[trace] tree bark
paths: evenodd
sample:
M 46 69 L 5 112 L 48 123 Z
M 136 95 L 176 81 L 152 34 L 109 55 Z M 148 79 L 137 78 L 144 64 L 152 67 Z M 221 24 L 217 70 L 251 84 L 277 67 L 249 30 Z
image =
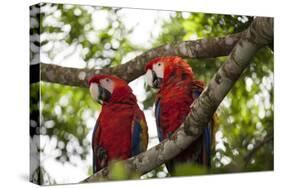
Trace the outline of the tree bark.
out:
M 178 56 L 188 58 L 212 58 L 222 56 L 228 56 L 234 46 L 241 37 L 242 33 L 238 33 L 227 36 L 207 39 L 201 39 L 197 40 L 180 42 L 169 44 L 164 45 L 150 50 L 140 55 L 124 64 L 119 65 L 115 67 L 99 69 L 88 69 L 86 68 L 82 69 L 62 67 L 57 65 L 40 63 L 41 80 L 53 83 L 57 83 L 65 85 L 75 86 L 82 87 L 88 87 L 87 80 L 92 76 L 96 74 L 108 74 L 115 75 L 129 82 L 137 78 L 145 73 L 144 67 L 146 62 L 154 58 L 161 56 Z
M 166 139 L 154 147 L 136 156 L 124 161 L 128 172 L 136 172 L 139 174 L 144 174 L 176 156 L 186 148 L 201 134 L 203 129 L 207 124 L 220 103 L 249 64 L 251 59 L 259 49 L 273 41 L 273 18 L 257 17 L 246 31 L 244 32 L 239 41 L 235 46 L 232 51 L 227 62 L 221 66 L 201 95 L 194 103 L 190 113 L 187 117 L 185 123 L 168 139 Z M 83 181 L 84 182 L 92 182 L 107 179 L 111 179 L 111 175 L 110 168 L 106 167 Z

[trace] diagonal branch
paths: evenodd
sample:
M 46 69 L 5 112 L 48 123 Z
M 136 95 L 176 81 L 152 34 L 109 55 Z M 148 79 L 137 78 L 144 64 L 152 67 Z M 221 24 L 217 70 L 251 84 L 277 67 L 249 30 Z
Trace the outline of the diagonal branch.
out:
M 137 78 L 145 73 L 144 67 L 145 63 L 152 59 L 156 57 L 163 56 L 172 56 L 174 55 L 182 57 L 191 58 L 212 58 L 222 56 L 228 56 L 234 46 L 240 38 L 243 33 L 236 33 L 229 36 L 189 41 L 180 42 L 169 44 L 164 45 L 147 51 L 133 59 L 124 64 L 119 65 L 115 67 L 110 68 L 96 69 L 82 69 L 62 67 L 57 65 L 40 63 L 41 80 L 53 83 L 57 83 L 66 85 L 82 87 L 87 87 L 87 82 L 88 78 L 96 74 L 110 74 L 115 75 L 129 82 Z
M 253 157 L 256 152 L 262 147 L 266 144 L 271 143 L 269 142 L 273 142 L 273 134 L 270 134 L 268 135 L 261 141 L 256 144 L 252 150 L 248 153 L 247 154 L 244 158 L 245 164 L 245 166 L 247 166 Z
M 251 59 L 259 49 L 269 44 L 273 38 L 273 19 L 271 18 L 257 17 L 243 35 L 232 51 L 227 62 L 222 65 L 201 95 L 194 104 L 189 115 L 188 115 L 184 124 L 173 134 L 171 138 L 166 139 L 156 146 L 136 156 L 124 161 L 128 172 L 136 172 L 139 174 L 143 174 L 148 172 L 160 165 L 176 156 L 186 148 L 201 134 L 203 129 L 207 124 L 220 103 L 249 64 Z M 83 181 L 84 182 L 92 182 L 107 179 L 111 179 L 111 175 L 110 168 L 106 167 Z
M 227 62 L 220 67 L 220 68 L 210 81 L 207 88 L 203 92 L 200 96 L 200 100 L 196 101 L 193 106 L 194 110 L 192 112 L 185 121 L 187 125 L 185 127 L 186 132 L 191 134 L 197 134 L 201 127 L 207 124 L 211 118 L 213 114 L 223 99 L 233 86 L 240 76 L 250 63 L 250 61 L 254 54 L 261 48 L 271 43 L 273 39 L 273 19 L 271 18 L 257 17 L 243 35 L 232 51 Z

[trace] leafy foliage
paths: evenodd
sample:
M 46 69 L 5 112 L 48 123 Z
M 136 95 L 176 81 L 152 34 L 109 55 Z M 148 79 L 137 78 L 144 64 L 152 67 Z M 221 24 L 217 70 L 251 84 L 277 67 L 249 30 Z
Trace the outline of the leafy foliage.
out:
M 253 58 L 253 62 L 222 103 L 218 110 L 220 127 L 216 136 L 217 140 L 216 146 L 212 153 L 212 169 L 207 173 L 235 172 L 258 170 L 273 170 L 273 142 L 265 143 L 253 156 L 248 163 L 245 163 L 245 157 L 255 146 L 269 135 L 273 135 L 273 52 L 269 49 L 263 49 Z M 51 4 L 47 3 L 32 7 L 30 32 L 31 36 L 31 62 L 38 60 L 37 54 L 39 46 L 51 61 L 56 61 L 56 55 L 63 53 L 63 49 L 73 47 L 62 59 L 67 59 L 80 49 L 80 56 L 84 63 L 84 67 L 93 68 L 99 68 L 118 65 L 129 57 L 149 49 L 132 44 L 128 36 L 134 31 L 134 27 L 127 29 L 120 13 L 121 9 L 115 8 L 95 7 L 72 5 Z M 100 109 L 100 105 L 92 101 L 86 89 L 40 82 L 41 102 L 37 105 L 39 84 L 31 85 L 31 117 L 39 117 L 39 106 L 42 111 L 40 118 L 41 126 L 33 130 L 31 136 L 40 134 L 45 138 L 38 148 L 40 154 L 51 157 L 62 163 L 68 163 L 76 165 L 76 157 L 85 162 L 89 156 L 90 144 L 87 137 L 91 136 L 91 132 Z M 222 15 L 198 13 L 187 13 L 178 12 L 169 14 L 169 18 L 162 24 L 159 36 L 153 40 L 152 45 L 154 47 L 167 43 L 192 39 L 222 36 L 242 31 L 248 27 L 253 18 L 246 16 Z M 206 84 L 222 64 L 228 57 L 200 59 L 187 59 L 195 74 L 197 79 L 204 80 Z M 193 165 L 178 166 L 176 176 L 186 175 L 205 174 L 206 170 Z M 128 177 L 121 162 L 113 167 L 113 179 L 124 179 Z M 163 165 L 141 177 L 143 178 L 162 177 L 169 176 Z M 154 103 L 155 92 L 150 90 L 146 89 L 146 97 L 143 103 L 144 109 L 151 109 Z M 94 24 L 98 21 L 98 14 L 106 15 L 105 24 L 101 27 Z M 50 174 L 45 176 L 48 182 L 53 182 Z M 42 173 L 49 173 L 41 167 Z M 90 163 L 87 172 L 91 173 Z M 54 152 L 50 153 L 49 144 Z M 42 35 L 39 40 L 38 34 Z
M 110 173 L 111 171 L 110 178 L 110 179 L 115 180 L 122 180 L 131 179 L 135 179 L 139 178 L 139 174 L 135 173 L 130 173 L 127 169 L 125 164 L 124 161 L 112 161 L 110 165 L 109 163 L 110 169 Z
M 186 176 L 203 175 L 208 173 L 207 169 L 197 165 L 187 164 L 186 164 L 176 167 L 175 175 L 174 173 L 173 176 Z
M 217 145 L 216 149 L 212 151 L 213 155 L 212 166 L 220 169 L 215 171 L 216 173 L 220 172 L 234 172 L 254 169 L 257 170 L 273 170 L 273 147 L 272 143 L 268 143 L 259 150 L 251 161 L 251 165 L 245 166 L 244 158 L 253 148 L 257 143 L 261 141 L 268 135 L 273 135 L 273 52 L 269 49 L 263 49 L 254 57 L 253 62 L 248 70 L 243 75 L 239 82 L 234 86 L 218 110 L 220 126 L 218 136 L 220 141 Z M 222 36 L 243 31 L 247 28 L 253 19 L 252 17 L 242 16 L 222 15 L 218 15 L 198 13 L 192 13 L 187 18 L 186 13 L 178 12 L 167 22 L 163 26 L 163 32 L 155 43 L 155 47 L 160 44 L 192 39 Z M 187 60 L 191 66 L 195 74 L 197 79 L 203 80 L 207 83 L 218 69 L 227 59 L 227 57 L 219 57 L 221 58 L 198 59 L 191 59 Z M 152 99 L 148 98 L 145 102 L 146 103 Z

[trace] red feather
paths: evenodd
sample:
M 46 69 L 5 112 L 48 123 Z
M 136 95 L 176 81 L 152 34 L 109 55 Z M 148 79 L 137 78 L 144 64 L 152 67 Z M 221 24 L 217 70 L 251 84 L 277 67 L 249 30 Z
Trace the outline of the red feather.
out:
M 113 80 L 115 88 L 114 89 L 111 98 L 107 103 L 103 103 L 102 109 L 97 122 L 98 127 L 95 131 L 93 137 L 92 146 L 93 150 L 94 160 L 93 168 L 95 172 L 107 166 L 109 161 L 114 160 L 123 160 L 128 158 L 132 156 L 132 128 L 135 118 L 142 119 L 142 122 L 144 122 L 142 132 L 143 136 L 143 140 L 139 141 L 143 143 L 142 146 L 143 146 L 142 151 L 146 150 L 147 144 L 147 128 L 146 123 L 143 112 L 139 108 L 137 104 L 136 98 L 133 93 L 131 89 L 126 82 L 114 76 L 99 75 L 90 79 L 89 83 L 94 82 L 99 82 L 99 80 L 107 77 Z
M 172 56 L 170 57 L 162 57 L 156 58 L 146 64 L 146 69 L 152 69 L 153 64 L 160 62 L 164 63 L 164 77 L 157 95 L 157 101 L 159 101 L 160 107 L 160 117 L 159 126 L 162 130 L 164 139 L 168 137 L 178 128 L 179 128 L 184 121 L 186 117 L 190 111 L 190 107 L 194 101 L 198 96 L 194 96 L 194 91 L 198 90 L 200 95 L 201 91 L 203 90 L 204 84 L 202 81 L 198 81 L 194 79 L 193 73 L 191 68 L 188 63 L 181 58 Z M 195 162 L 201 164 L 208 165 L 207 159 L 205 154 L 203 150 L 203 136 L 200 136 L 196 141 L 192 143 L 189 147 L 175 158 L 167 163 L 165 164 L 170 172 L 174 170 L 174 165 L 180 163 L 187 162 L 185 161 Z

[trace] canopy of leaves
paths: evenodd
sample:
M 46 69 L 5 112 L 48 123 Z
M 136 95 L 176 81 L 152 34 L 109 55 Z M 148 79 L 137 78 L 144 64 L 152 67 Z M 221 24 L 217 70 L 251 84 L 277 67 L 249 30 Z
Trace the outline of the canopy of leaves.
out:
M 216 135 L 217 141 L 216 146 L 212 152 L 212 169 L 208 171 L 199 167 L 190 165 L 181 167 L 177 170 L 177 175 L 189 175 L 209 173 L 238 172 L 256 170 L 273 170 L 273 142 L 268 142 L 258 149 L 250 159 L 246 157 L 255 147 L 267 137 L 273 134 L 273 52 L 269 49 L 263 49 L 253 58 L 253 62 L 222 103 L 218 110 L 219 120 L 219 129 Z M 84 64 L 79 66 L 91 68 L 99 68 L 119 65 L 134 56 L 148 49 L 134 44 L 129 39 L 130 34 L 134 31 L 135 27 L 127 28 L 120 13 L 124 9 L 71 5 L 49 4 L 41 4 L 31 7 L 31 26 L 30 30 L 31 38 L 31 64 L 47 56 L 48 63 L 60 63 L 67 58 L 71 58 L 73 54 L 78 53 Z M 87 164 L 86 172 L 91 173 L 91 163 L 87 162 L 91 158 L 89 138 L 100 110 L 100 105 L 92 101 L 87 89 L 48 83 L 40 81 L 40 102 L 38 92 L 39 84 L 31 85 L 31 118 L 35 119 L 40 116 L 40 125 L 31 127 L 31 137 L 41 135 L 40 143 L 35 150 L 42 156 L 54 159 L 61 163 L 69 163 L 73 165 L 78 165 L 77 158 Z M 151 38 L 151 46 L 153 47 L 172 42 L 228 35 L 232 33 L 240 32 L 247 28 L 253 19 L 252 17 L 214 14 L 175 12 L 167 12 L 168 18 L 163 21 L 159 35 Z M 220 57 L 208 59 L 188 59 L 196 78 L 208 83 L 212 76 L 228 57 Z M 144 109 L 152 111 L 152 107 L 154 103 L 154 91 L 146 89 L 145 99 L 142 103 Z M 42 173 L 47 174 L 44 182 L 53 183 L 52 174 L 44 169 L 44 164 L 40 165 L 41 170 L 35 170 L 33 175 L 34 179 L 43 178 Z M 145 175 L 141 178 L 162 177 L 168 176 L 166 169 L 162 166 Z M 115 179 L 124 179 L 124 175 L 120 174 L 123 170 L 122 164 L 113 167 Z M 106 19 L 102 25 L 96 25 L 98 13 L 106 15 Z M 64 54 L 61 58 L 57 58 L 58 54 Z M 151 35 L 151 33 L 143 33 L 143 35 Z M 65 52 L 66 47 L 72 49 Z M 39 47 L 42 52 L 39 57 Z M 146 87 L 144 84 L 137 87 Z M 74 66 L 65 64 L 62 66 Z

